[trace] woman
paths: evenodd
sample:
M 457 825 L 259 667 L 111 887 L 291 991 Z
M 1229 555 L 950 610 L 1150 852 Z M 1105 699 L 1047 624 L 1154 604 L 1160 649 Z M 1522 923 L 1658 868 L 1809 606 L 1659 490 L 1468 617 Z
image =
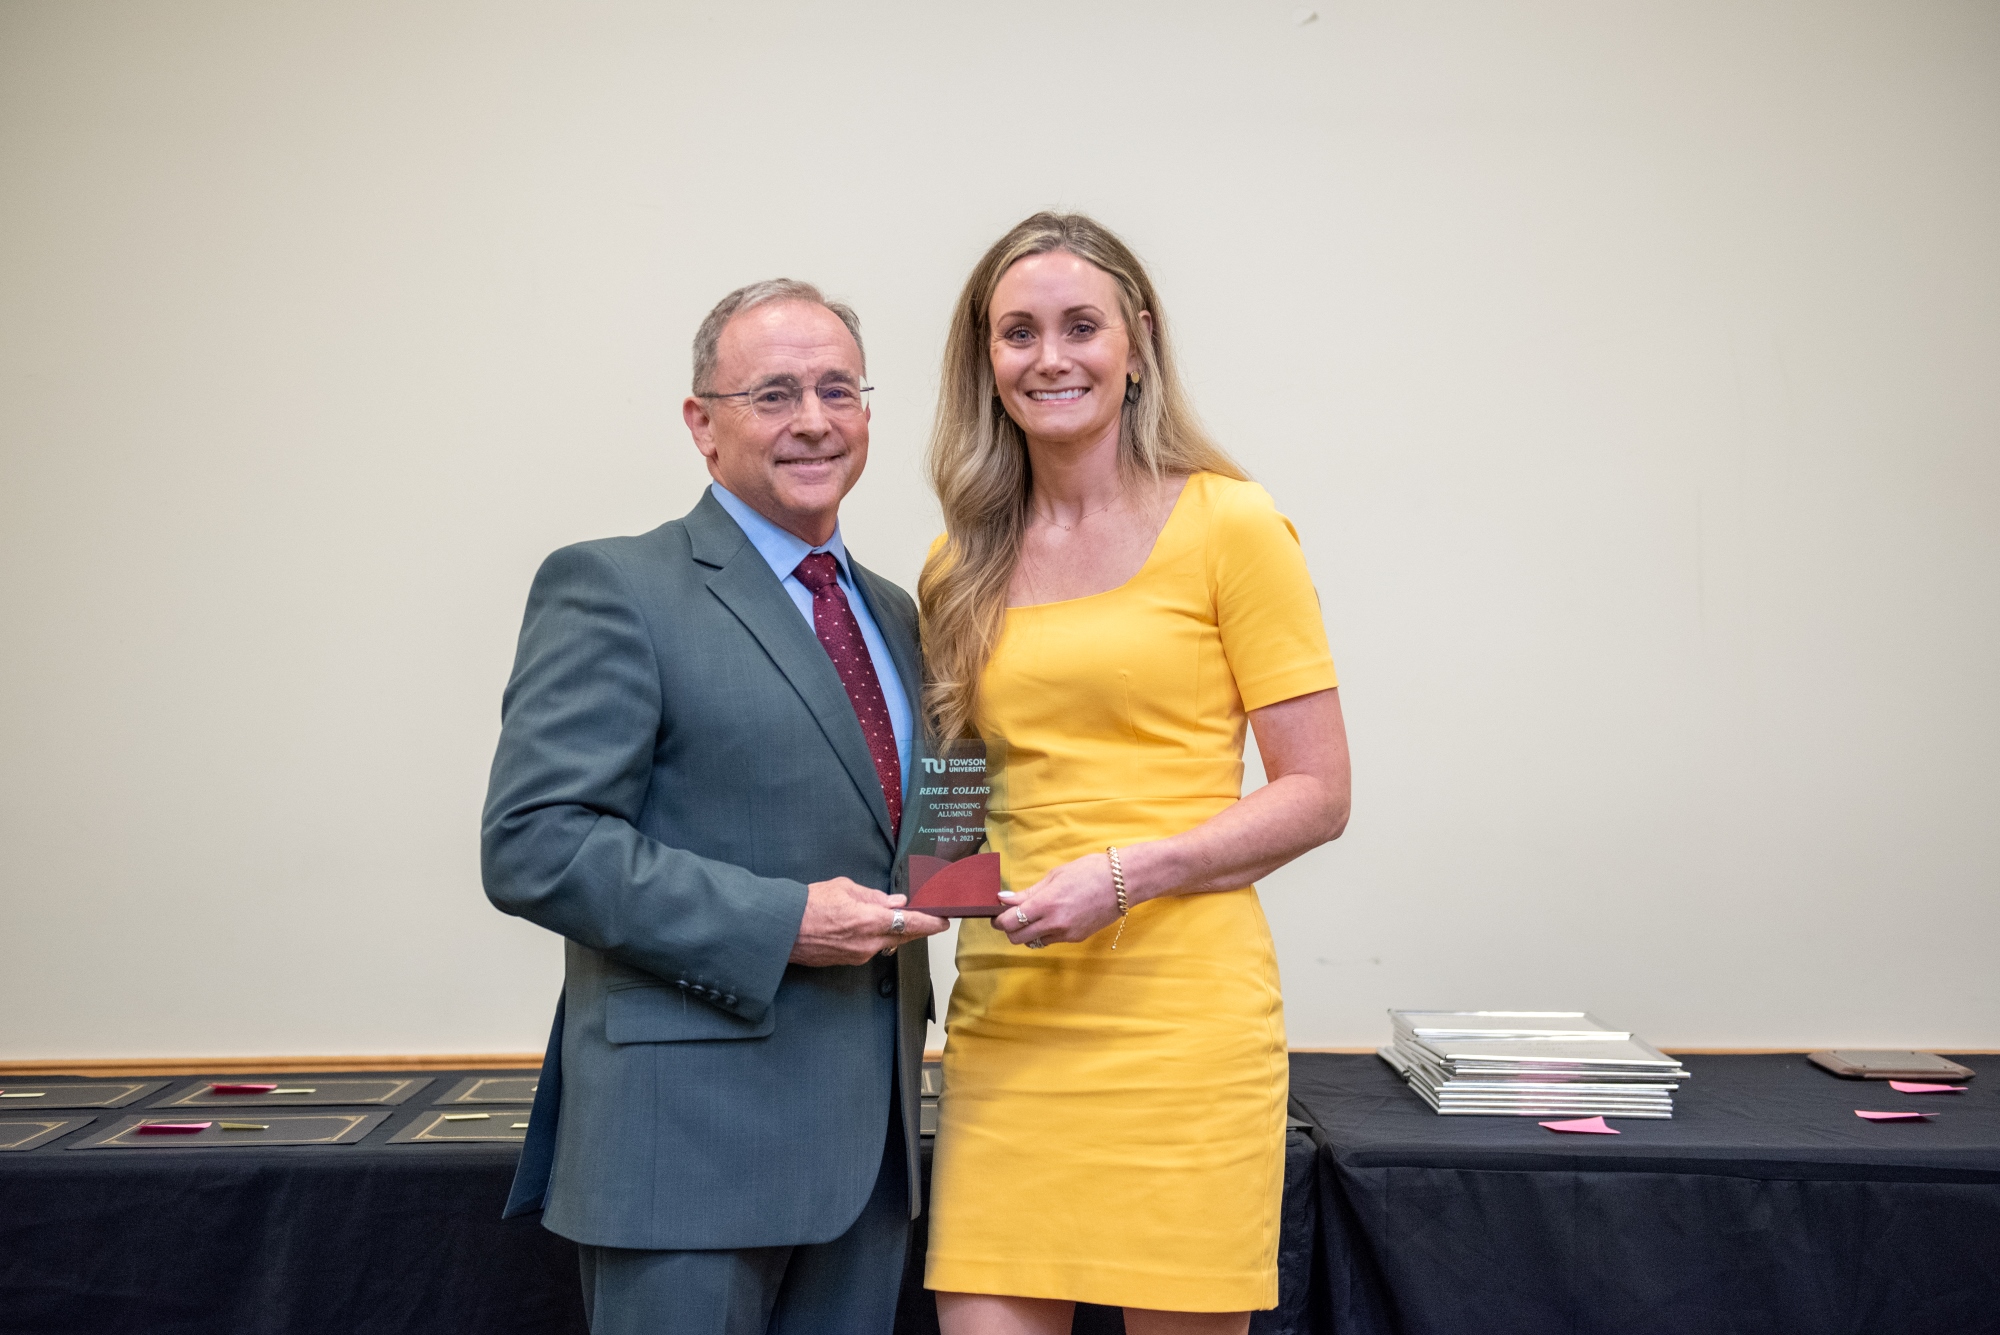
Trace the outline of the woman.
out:
M 929 466 L 947 523 L 919 581 L 927 667 L 925 704 L 941 735 L 1001 738 L 1009 750 L 987 828 L 1009 890 L 999 918 L 964 922 L 950 1014 L 926 1276 L 946 1335 L 1068 1331 L 1076 1301 L 1124 1307 L 1128 1332 L 1245 1332 L 1251 1310 L 1273 1307 L 1288 1068 L 1274 948 L 1251 883 L 1342 831 L 1349 803 L 1345 736 L 1318 604 L 1292 526 L 1198 426 L 1177 378 L 1160 305 L 1142 265 L 1114 235 L 1085 216 L 1036 214 L 995 243 L 971 275 L 952 318 Z M 1240 799 L 1246 718 L 1271 782 Z

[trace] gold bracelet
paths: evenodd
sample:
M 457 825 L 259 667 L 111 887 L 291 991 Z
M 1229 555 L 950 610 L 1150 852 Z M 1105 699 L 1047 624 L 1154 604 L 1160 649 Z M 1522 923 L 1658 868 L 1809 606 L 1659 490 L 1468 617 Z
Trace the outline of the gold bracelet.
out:
M 1111 947 L 1115 951 L 1122 936 L 1129 911 L 1128 894 L 1119 851 L 1116 846 L 1107 846 L 1107 853 L 1111 868 L 1118 911 L 1120 915 L 1118 929 Z

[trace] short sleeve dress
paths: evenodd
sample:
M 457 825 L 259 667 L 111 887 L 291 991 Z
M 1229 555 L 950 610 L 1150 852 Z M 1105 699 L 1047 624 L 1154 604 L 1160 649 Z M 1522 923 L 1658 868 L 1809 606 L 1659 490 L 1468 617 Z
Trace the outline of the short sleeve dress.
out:
M 1115 953 L 1112 930 L 1032 952 L 1012 945 L 984 919 L 965 919 L 960 931 L 933 1176 L 927 1288 L 1181 1311 L 1251 1311 L 1274 1306 L 1288 1068 L 1274 943 L 1253 886 L 1230 891 L 1157 898 L 1134 907 Z M 1240 800 L 1247 711 L 1337 685 L 1320 611 L 1295 531 L 1260 486 L 1206 472 L 1189 477 L 1146 563 L 1124 586 L 1085 598 L 1010 609 L 983 678 L 976 730 L 1008 743 L 1007 765 L 987 823 L 1008 889 L 1024 889 L 1056 866 L 1092 852 L 1184 832 Z

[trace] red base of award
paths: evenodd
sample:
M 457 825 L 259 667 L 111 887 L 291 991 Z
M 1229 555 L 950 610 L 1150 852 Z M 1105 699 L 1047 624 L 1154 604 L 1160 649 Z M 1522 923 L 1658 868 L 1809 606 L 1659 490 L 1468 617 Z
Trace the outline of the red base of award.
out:
M 998 898 L 1001 887 L 999 853 L 985 852 L 952 861 L 915 853 L 909 856 L 908 876 L 911 889 L 907 906 L 924 913 L 945 917 L 995 917 L 1005 906 Z

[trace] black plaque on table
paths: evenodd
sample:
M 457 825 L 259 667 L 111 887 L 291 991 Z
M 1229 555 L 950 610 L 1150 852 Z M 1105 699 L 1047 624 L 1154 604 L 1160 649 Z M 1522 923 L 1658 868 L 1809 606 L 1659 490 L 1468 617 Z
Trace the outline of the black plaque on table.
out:
M 12 1118 L 0 1119 L 0 1152 L 31 1150 L 93 1122 L 96 1117 L 87 1115 L 70 1117 Z
M 124 1107 L 165 1087 L 168 1080 L 71 1082 L 59 1083 L 10 1079 L 0 1086 L 0 1115 L 23 1113 L 31 1114 L 53 1109 L 111 1109 Z
M 104 1131 L 96 1132 L 66 1147 L 77 1150 L 114 1148 L 125 1149 L 221 1148 L 267 1146 L 347 1145 L 357 1143 L 393 1114 L 388 1111 L 284 1113 L 260 1111 L 239 1119 L 162 1117 L 151 1115 L 126 1118 Z M 139 1129 L 143 1124 L 160 1124 L 200 1127 L 192 1131 L 149 1133 Z
M 1006 747 L 999 739 L 963 739 L 942 744 L 933 754 L 922 756 L 904 819 L 916 822 L 907 854 L 904 879 L 910 907 L 932 915 L 948 917 L 995 917 L 1004 906 L 997 896 L 1002 889 L 999 853 L 987 849 L 986 817 L 1004 770 Z
M 943 1090 L 943 1080 L 941 1062 L 927 1061 L 922 1064 L 919 1088 L 920 1097 L 919 1120 L 920 1136 L 934 1138 L 938 1131 L 939 1113 L 939 1103 Z
M 155 1108 L 198 1108 L 221 1111 L 231 1108 L 260 1107 L 398 1106 L 434 1081 L 432 1077 L 366 1076 L 231 1076 L 198 1080 L 151 1106 Z
M 411 1144 L 521 1142 L 525 1140 L 530 1116 L 530 1108 L 517 1108 L 454 1112 L 441 1107 L 434 1107 L 391 1136 L 388 1144 Z
M 437 1101 L 437 1106 L 451 1105 L 513 1103 L 531 1102 L 538 1087 L 539 1075 L 532 1074 L 509 1076 L 475 1076 L 461 1080 Z

